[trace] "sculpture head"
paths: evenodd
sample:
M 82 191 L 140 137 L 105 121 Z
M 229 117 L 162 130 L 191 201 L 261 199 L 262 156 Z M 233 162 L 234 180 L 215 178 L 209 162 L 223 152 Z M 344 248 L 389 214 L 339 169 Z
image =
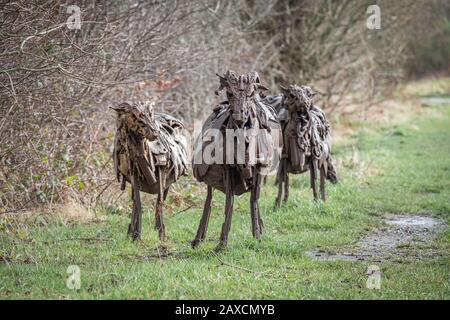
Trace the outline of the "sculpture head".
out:
M 153 104 L 149 103 L 138 103 L 130 104 L 125 102 L 116 106 L 110 107 L 117 112 L 118 125 L 123 127 L 127 130 L 132 132 L 138 137 L 145 138 L 151 141 L 156 140 L 159 136 L 159 131 L 160 129 L 158 123 L 154 120 Z
M 313 89 L 308 86 L 301 85 L 301 86 L 294 85 L 290 85 L 287 88 L 282 86 L 281 87 L 283 95 L 283 104 L 287 106 L 290 112 L 304 112 L 308 111 L 312 108 L 313 104 L 313 98 L 317 93 Z
M 229 70 L 222 76 L 218 75 L 220 79 L 220 85 L 216 92 L 217 96 L 221 90 L 226 89 L 226 92 L 230 108 L 231 115 L 234 122 L 237 126 L 241 126 L 247 122 L 250 110 L 255 103 L 254 100 L 257 94 L 264 90 L 268 90 L 265 86 L 261 85 L 258 73 L 254 71 L 243 75 L 238 75 L 233 71 Z

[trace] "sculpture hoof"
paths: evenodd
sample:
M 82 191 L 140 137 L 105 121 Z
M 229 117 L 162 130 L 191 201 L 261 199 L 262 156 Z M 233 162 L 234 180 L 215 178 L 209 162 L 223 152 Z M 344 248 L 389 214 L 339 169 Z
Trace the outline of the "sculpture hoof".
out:
M 191 241 L 191 245 L 192 249 L 196 249 L 200 243 L 200 240 L 194 239 L 196 240 Z
M 226 251 L 227 245 L 226 243 L 221 243 L 223 242 L 219 243 L 215 248 L 214 251 L 217 252 L 223 252 L 225 249 Z

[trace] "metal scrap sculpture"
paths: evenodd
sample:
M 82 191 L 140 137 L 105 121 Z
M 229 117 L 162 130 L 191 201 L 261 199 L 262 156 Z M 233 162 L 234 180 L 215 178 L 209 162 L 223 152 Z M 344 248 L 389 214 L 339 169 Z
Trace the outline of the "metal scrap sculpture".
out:
M 121 189 L 124 190 L 127 182 L 131 184 L 133 201 L 133 206 L 131 222 L 128 229 L 128 234 L 134 240 L 140 239 L 142 215 L 140 191 L 152 194 L 158 194 L 155 213 L 155 227 L 158 231 L 160 240 L 165 240 L 165 226 L 163 220 L 163 206 L 169 190 L 170 185 L 186 173 L 187 167 L 186 138 L 182 135 L 183 123 L 174 117 L 161 113 L 154 113 L 152 104 L 146 103 L 139 103 L 133 104 L 123 103 L 111 108 L 117 112 L 117 128 L 114 145 L 113 158 L 117 178 L 121 184 Z
M 218 250 L 226 247 L 231 224 L 234 196 L 251 191 L 250 203 L 251 209 L 252 235 L 259 240 L 264 226 L 258 204 L 264 169 L 272 165 L 281 146 L 281 142 L 277 144 L 276 139 L 272 139 L 272 133 L 277 130 L 281 136 L 280 128 L 274 108 L 262 102 L 260 93 L 266 89 L 260 82 L 259 75 L 255 72 L 243 75 L 238 75 L 232 71 L 227 71 L 224 76 L 218 75 L 220 79 L 220 87 L 216 92 L 217 96 L 225 88 L 228 99 L 217 106 L 207 120 L 203 123 L 202 131 L 197 140 L 194 155 L 193 172 L 196 179 L 207 184 L 207 195 L 202 216 L 196 236 L 192 243 L 194 248 L 205 239 L 210 215 L 213 189 L 217 189 L 226 194 L 225 219 L 222 228 Z M 227 151 L 225 139 L 220 140 L 207 138 L 208 132 L 215 131 L 222 137 L 226 137 L 226 132 L 236 132 L 241 131 L 254 133 L 249 139 L 247 135 L 244 141 L 237 139 L 242 148 L 240 153 L 237 147 Z M 223 151 L 221 159 L 213 163 L 203 160 L 203 151 L 211 147 L 212 143 L 219 144 L 219 148 L 215 152 Z M 253 138 L 255 148 L 250 148 L 250 140 Z M 234 161 L 228 162 L 229 157 Z
M 266 100 L 275 106 L 282 129 L 283 133 L 283 149 L 281 162 L 278 170 L 276 182 L 279 186 L 278 193 L 275 204 L 276 209 L 280 207 L 284 190 L 284 201 L 287 202 L 289 195 L 289 173 L 298 174 L 310 171 L 310 183 L 313 191 L 314 199 L 318 200 L 317 185 L 317 172 L 319 169 L 320 175 L 320 194 L 323 201 L 326 201 L 325 180 L 326 179 L 333 183 L 337 182 L 337 174 L 331 156 L 331 144 L 330 125 L 323 111 L 313 103 L 313 98 L 316 94 L 309 86 L 303 86 L 291 85 L 287 88 L 281 87 L 282 91 L 281 95 L 273 97 L 267 97 Z

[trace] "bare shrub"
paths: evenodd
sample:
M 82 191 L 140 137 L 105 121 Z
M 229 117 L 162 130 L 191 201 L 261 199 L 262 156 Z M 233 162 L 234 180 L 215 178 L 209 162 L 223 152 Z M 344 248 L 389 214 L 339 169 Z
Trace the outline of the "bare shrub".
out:
M 112 143 L 113 118 L 106 108 L 124 100 L 155 100 L 159 109 L 184 116 L 197 114 L 208 89 L 215 85 L 210 81 L 218 64 L 211 64 L 220 54 L 220 42 L 227 42 L 226 33 L 220 31 L 220 20 L 232 7 L 232 3 L 221 5 L 216 1 L 201 0 L 187 1 L 80 1 L 76 3 L 81 9 L 81 29 L 69 29 L 66 22 L 71 13 L 66 13 L 69 2 L 55 0 L 44 3 L 37 1 L 3 1 L 0 6 L 1 33 L 0 52 L 2 63 L 0 69 L 0 145 L 0 201 L 5 212 L 71 198 L 87 205 L 95 203 L 112 182 L 110 147 Z M 218 31 L 224 38 L 214 36 Z

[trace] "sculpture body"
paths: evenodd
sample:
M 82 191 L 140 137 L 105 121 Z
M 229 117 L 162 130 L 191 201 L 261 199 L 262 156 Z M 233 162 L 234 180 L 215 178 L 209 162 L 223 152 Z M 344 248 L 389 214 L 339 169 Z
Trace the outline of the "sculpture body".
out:
M 276 200 L 275 207 L 279 208 L 281 204 L 281 200 L 284 191 L 284 201 L 287 201 L 289 196 L 289 173 L 298 174 L 310 171 L 310 179 L 311 187 L 313 191 L 314 199 L 318 200 L 317 183 L 318 170 L 320 174 L 320 193 L 322 200 L 326 201 L 325 180 L 328 180 L 333 183 L 337 183 L 337 177 L 336 170 L 331 157 L 331 130 L 330 125 L 324 113 L 320 108 L 313 104 L 313 98 L 315 93 L 309 86 L 302 86 L 292 85 L 287 88 L 282 88 L 282 95 L 274 97 L 268 97 L 267 100 L 275 105 L 283 133 L 283 147 L 282 158 L 277 175 L 277 181 L 279 188 Z
M 207 196 L 201 220 L 196 237 L 192 244 L 194 248 L 205 238 L 211 207 L 213 189 L 218 189 L 226 194 L 225 217 L 218 248 L 220 249 L 226 246 L 232 218 L 234 196 L 249 192 L 251 192 L 250 206 L 253 236 L 259 240 L 262 233 L 263 225 L 258 204 L 262 182 L 266 169 L 271 166 L 278 155 L 278 151 L 281 147 L 271 135 L 276 132 L 280 134 L 280 128 L 275 111 L 271 106 L 263 102 L 259 94 L 265 87 L 261 85 L 258 74 L 254 72 L 240 76 L 229 70 L 224 76 L 220 76 L 220 86 L 217 92 L 226 89 L 228 99 L 217 106 L 212 113 L 204 123 L 202 131 L 196 142 L 193 167 L 194 176 L 198 181 L 205 182 L 208 186 Z M 214 146 L 214 161 L 208 161 L 205 151 L 212 150 Z M 236 135 L 232 140 L 236 142 L 231 147 L 227 142 L 227 134 Z
M 187 142 L 182 133 L 183 123 L 179 120 L 166 114 L 153 112 L 153 106 L 147 103 L 139 103 L 133 104 L 124 103 L 111 108 L 117 112 L 117 129 L 115 139 L 113 155 L 114 163 L 117 179 L 122 182 L 121 188 L 124 189 L 127 182 L 131 184 L 133 200 L 132 220 L 127 233 L 135 240 L 140 238 L 142 214 L 140 196 L 140 191 L 158 195 L 156 204 L 155 217 L 155 226 L 159 233 L 160 240 L 165 238 L 165 228 L 163 220 L 163 203 L 167 196 L 171 184 L 178 180 L 187 170 Z

